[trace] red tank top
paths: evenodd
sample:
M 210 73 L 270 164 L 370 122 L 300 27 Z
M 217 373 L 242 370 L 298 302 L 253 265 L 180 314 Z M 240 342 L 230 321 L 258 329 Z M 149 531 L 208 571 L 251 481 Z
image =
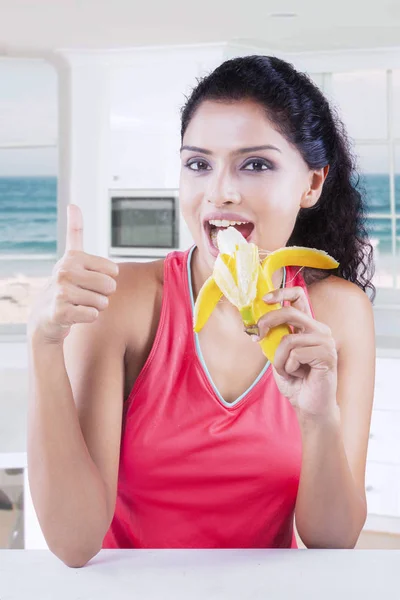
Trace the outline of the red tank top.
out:
M 301 435 L 294 409 L 286 398 L 279 393 L 268 362 L 251 387 L 233 403 L 226 403 L 216 389 L 204 364 L 197 338 L 193 331 L 193 298 L 191 289 L 190 260 L 193 248 L 183 253 L 174 251 L 165 258 L 163 299 L 159 325 L 151 352 L 129 395 L 124 408 L 116 507 L 112 523 L 103 541 L 103 548 L 280 548 L 297 547 L 293 529 L 293 519 L 301 466 Z M 286 286 L 306 286 L 298 268 L 286 268 Z

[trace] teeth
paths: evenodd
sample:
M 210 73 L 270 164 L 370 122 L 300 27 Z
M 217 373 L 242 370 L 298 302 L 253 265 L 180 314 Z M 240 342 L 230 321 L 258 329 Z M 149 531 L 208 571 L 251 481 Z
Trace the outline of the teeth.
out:
M 247 222 L 234 221 L 224 220 L 220 220 L 214 219 L 216 220 L 209 220 L 209 224 L 214 226 L 217 227 L 227 227 L 237 225 L 241 225 L 249 223 Z

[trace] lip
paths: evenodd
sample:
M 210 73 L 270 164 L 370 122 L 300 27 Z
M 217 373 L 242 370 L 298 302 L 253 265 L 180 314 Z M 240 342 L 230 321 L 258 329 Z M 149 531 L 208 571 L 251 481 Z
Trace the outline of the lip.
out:
M 211 241 L 210 237 L 207 230 L 209 220 L 223 220 L 244 222 L 248 222 L 253 225 L 253 229 L 250 235 L 247 239 L 248 242 L 251 242 L 255 228 L 254 222 L 243 215 L 237 213 L 225 212 L 214 212 L 208 214 L 204 216 L 203 221 L 203 233 L 206 239 L 206 244 L 208 248 L 211 255 L 216 258 L 218 256 L 219 252 L 217 248 L 215 248 Z

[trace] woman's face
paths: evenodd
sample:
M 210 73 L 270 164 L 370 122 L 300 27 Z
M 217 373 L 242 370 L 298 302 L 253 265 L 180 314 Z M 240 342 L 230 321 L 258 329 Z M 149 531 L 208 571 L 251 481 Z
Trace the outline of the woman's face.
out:
M 274 127 L 259 104 L 249 100 L 229 103 L 210 101 L 204 101 L 196 111 L 185 132 L 181 153 L 180 198 L 182 212 L 202 258 L 211 269 L 217 255 L 216 236 L 219 228 L 234 224 L 248 240 L 257 244 L 260 249 L 272 251 L 286 245 L 291 234 L 300 208 L 313 206 L 319 198 L 326 173 L 323 169 L 311 172 L 300 154 Z

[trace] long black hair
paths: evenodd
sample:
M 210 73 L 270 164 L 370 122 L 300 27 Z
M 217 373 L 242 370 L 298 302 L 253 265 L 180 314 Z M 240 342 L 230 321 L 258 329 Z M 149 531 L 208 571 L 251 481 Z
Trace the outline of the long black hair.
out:
M 329 165 L 329 169 L 320 198 L 314 207 L 300 210 L 292 233 L 287 245 L 306 246 L 324 250 L 340 262 L 335 274 L 358 285 L 365 292 L 369 290 L 372 301 L 375 296 L 375 288 L 371 281 L 374 272 L 373 249 L 367 235 L 364 197 L 351 148 L 344 126 L 337 114 L 319 89 L 306 74 L 299 72 L 290 64 L 276 57 L 254 55 L 236 58 L 224 62 L 208 75 L 200 79 L 183 107 L 181 117 L 181 134 L 182 140 L 190 121 L 201 103 L 206 100 L 229 102 L 251 99 L 263 106 L 268 117 L 289 142 L 297 148 L 310 169 L 319 169 Z M 306 269 L 304 275 L 308 284 L 333 272 Z

